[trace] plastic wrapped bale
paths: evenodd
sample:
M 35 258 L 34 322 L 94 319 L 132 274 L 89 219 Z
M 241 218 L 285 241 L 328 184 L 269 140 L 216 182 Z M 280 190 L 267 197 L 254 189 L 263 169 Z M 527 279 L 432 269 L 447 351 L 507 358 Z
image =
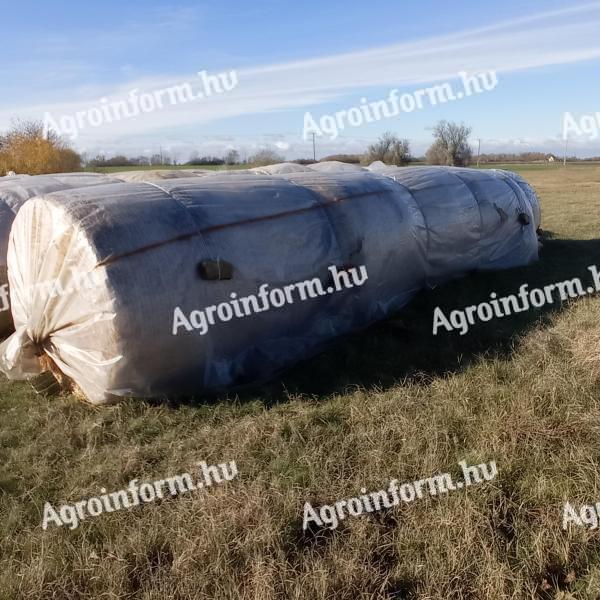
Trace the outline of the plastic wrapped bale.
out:
M 7 252 L 10 230 L 16 214 L 23 204 L 29 199 L 37 195 L 55 191 L 116 182 L 117 180 L 100 174 L 90 173 L 62 173 L 53 175 L 30 176 L 26 175 L 0 179 L 0 336 L 4 336 L 12 330 L 12 319 L 10 311 L 7 271 Z
M 25 177 L 29 177 L 29 175 L 19 174 L 17 174 L 13 172 L 9 172 L 4 175 L 5 176 L 0 176 L 0 183 L 9 180 L 9 179 L 13 181 L 17 179 L 21 179 Z
M 53 193 L 28 202 L 19 213 L 12 230 L 9 252 L 9 273 L 16 331 L 0 348 L 0 367 L 11 379 L 32 378 L 50 368 L 67 375 L 92 403 L 108 403 L 124 396 L 149 397 L 191 395 L 264 380 L 319 351 L 336 337 L 365 326 L 402 308 L 425 284 L 434 263 L 436 271 L 461 272 L 475 265 L 499 267 L 525 264 L 536 257 L 535 230 L 519 222 L 513 190 L 491 174 L 486 175 L 494 201 L 510 223 L 508 227 L 497 211 L 495 223 L 512 242 L 513 252 L 479 212 L 487 210 L 486 200 L 448 173 L 425 170 L 400 184 L 391 177 L 365 172 L 329 173 L 301 173 L 273 176 L 254 174 L 163 181 L 161 185 L 119 184 Z M 496 256 L 485 238 L 491 235 L 502 249 Z M 484 187 L 479 170 L 471 175 Z M 427 185 L 432 176 L 437 185 Z
M 427 278 L 431 285 L 473 270 L 483 270 L 509 268 L 526 264 L 538 258 L 538 239 L 536 231 L 539 226 L 540 213 L 539 202 L 532 188 L 516 174 L 498 170 L 494 171 L 451 167 L 379 167 L 375 173 L 390 177 L 410 191 L 419 206 L 428 228 L 427 259 Z
M 349 172 L 364 171 L 367 169 L 357 164 L 347 163 L 339 161 L 323 161 L 310 165 L 310 169 L 315 171 L 322 172 Z
M 310 167 L 294 163 L 289 163 L 285 162 L 266 166 L 253 168 L 249 170 L 263 174 L 271 175 L 286 174 L 311 171 Z
M 197 169 L 193 170 L 184 169 L 180 170 L 168 170 L 145 170 L 118 172 L 113 175 L 114 178 L 125 182 L 147 182 L 160 181 L 166 179 L 188 178 L 189 177 L 202 176 L 212 172 L 209 170 L 201 170 Z
M 526 196 L 532 207 L 535 225 L 538 230 L 541 226 L 541 210 L 538 197 L 531 185 L 521 176 L 514 172 L 503 170 L 495 170 L 491 171 L 498 177 L 505 180 L 510 180 L 516 183 L 520 189 Z M 519 195 L 518 189 L 515 193 Z
M 215 170 L 211 172 L 206 175 L 208 177 L 226 178 L 235 177 L 245 177 L 257 175 L 265 175 L 266 173 L 261 170 L 263 168 L 258 168 L 254 169 L 227 169 Z
M 386 165 L 383 161 L 373 161 L 370 165 L 366 166 L 368 170 L 373 171 L 379 171 L 383 169 L 387 169 L 390 168 L 390 165 Z

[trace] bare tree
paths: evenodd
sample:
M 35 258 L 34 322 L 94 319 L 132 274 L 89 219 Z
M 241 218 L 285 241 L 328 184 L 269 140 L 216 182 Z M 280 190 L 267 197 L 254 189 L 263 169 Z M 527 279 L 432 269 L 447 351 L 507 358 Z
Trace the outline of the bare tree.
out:
M 472 151 L 468 143 L 468 138 L 473 129 L 463 124 L 459 124 L 442 120 L 435 125 L 434 130 L 434 142 L 427 152 L 426 157 L 427 163 L 433 165 L 460 166 L 466 166 L 471 163 Z
M 381 161 L 389 165 L 397 165 L 399 166 L 407 164 L 411 161 L 410 145 L 409 141 L 405 139 L 401 139 L 394 134 L 386 131 L 376 143 L 368 147 L 367 151 L 364 158 L 368 164 L 377 161 Z
M 224 161 L 226 165 L 234 165 L 239 164 L 240 160 L 240 156 L 238 151 L 234 149 L 230 149 L 227 153 L 224 158 Z

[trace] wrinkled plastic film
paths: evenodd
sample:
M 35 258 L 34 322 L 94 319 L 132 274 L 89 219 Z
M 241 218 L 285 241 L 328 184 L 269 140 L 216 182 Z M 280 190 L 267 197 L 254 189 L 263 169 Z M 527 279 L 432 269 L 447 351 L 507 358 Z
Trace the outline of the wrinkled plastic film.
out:
M 66 173 L 61 174 L 33 176 L 23 175 L 4 178 L 0 178 L 0 293 L 0 336 L 6 336 L 13 328 L 13 320 L 11 315 L 9 297 L 5 286 L 8 284 L 7 265 L 7 256 L 10 232 L 15 216 L 27 200 L 39 195 L 67 189 L 74 189 L 94 185 L 103 185 L 118 182 L 118 179 L 95 173 Z
M 124 183 L 61 191 L 29 201 L 18 213 L 11 236 L 8 263 L 16 332 L 0 348 L 2 369 L 12 378 L 28 378 L 44 370 L 43 353 L 77 384 L 92 403 L 105 403 L 124 396 L 148 397 L 198 394 L 262 380 L 314 354 L 337 337 L 381 319 L 404 307 L 423 286 L 474 269 L 498 269 L 527 264 L 537 258 L 536 209 L 517 179 L 495 172 L 442 168 L 404 168 L 372 171 L 295 171 L 273 175 L 260 172 L 212 175 L 135 184 Z M 182 328 L 173 336 L 174 308 L 179 307 L 184 314 L 253 294 L 265 283 L 271 289 L 317 278 L 327 286 L 330 266 L 345 269 L 365 267 L 368 277 L 362 285 L 249 315 L 209 326 L 205 335 Z M 221 260 L 233 265 L 232 279 L 207 281 L 198 275 L 200 262 Z M 61 294 L 38 284 L 50 280 L 60 281 Z M 518 220 L 523 210 L 532 218 L 528 226 Z

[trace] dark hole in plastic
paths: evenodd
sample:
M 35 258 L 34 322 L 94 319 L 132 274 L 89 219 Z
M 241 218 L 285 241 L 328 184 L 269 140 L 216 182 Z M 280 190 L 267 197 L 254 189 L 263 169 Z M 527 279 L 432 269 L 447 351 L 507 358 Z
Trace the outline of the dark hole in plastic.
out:
M 197 270 L 200 277 L 204 280 L 211 280 L 215 281 L 222 280 L 228 280 L 232 279 L 234 268 L 232 264 L 226 261 L 218 259 L 219 260 L 207 260 L 200 262 L 197 266 Z
M 529 215 L 528 215 L 525 213 L 520 213 L 518 219 L 521 224 L 525 225 L 529 225 L 531 221 Z

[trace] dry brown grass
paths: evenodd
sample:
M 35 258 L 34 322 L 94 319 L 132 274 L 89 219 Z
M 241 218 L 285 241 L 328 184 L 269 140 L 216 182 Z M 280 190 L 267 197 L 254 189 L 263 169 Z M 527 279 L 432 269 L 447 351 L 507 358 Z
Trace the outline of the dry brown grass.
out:
M 13 599 L 273 599 L 549 599 L 600 598 L 600 534 L 583 528 L 561 529 L 562 505 L 567 499 L 574 505 L 600 501 L 600 386 L 597 369 L 600 299 L 588 297 L 560 307 L 480 326 L 472 335 L 431 337 L 431 307 L 441 302 L 452 308 L 485 298 L 491 289 L 511 293 L 521 282 L 548 283 L 584 273 L 586 264 L 600 264 L 600 211 L 596 208 L 599 168 L 586 167 L 562 173 L 556 170 L 523 173 L 541 192 L 547 236 L 542 263 L 508 273 L 474 276 L 420 298 L 401 317 L 411 326 L 408 332 L 382 325 L 350 338 L 271 385 L 239 397 L 177 404 L 128 401 L 116 407 L 92 408 L 66 395 L 50 401 L 37 397 L 26 386 L 1 382 L 1 418 L 0 529 L 4 540 L 0 555 L 0 598 Z M 100 487 L 117 490 L 134 478 L 150 481 L 188 471 L 201 458 L 213 463 L 235 459 L 241 476 L 224 486 L 90 519 L 75 530 L 40 527 L 44 501 L 58 505 L 97 495 Z M 369 516 L 346 519 L 336 531 L 301 532 L 302 506 L 308 500 L 318 505 L 355 495 L 360 489 L 379 490 L 393 478 L 410 481 L 448 470 L 457 476 L 458 460 L 476 464 L 495 459 L 499 474 L 494 481 Z

